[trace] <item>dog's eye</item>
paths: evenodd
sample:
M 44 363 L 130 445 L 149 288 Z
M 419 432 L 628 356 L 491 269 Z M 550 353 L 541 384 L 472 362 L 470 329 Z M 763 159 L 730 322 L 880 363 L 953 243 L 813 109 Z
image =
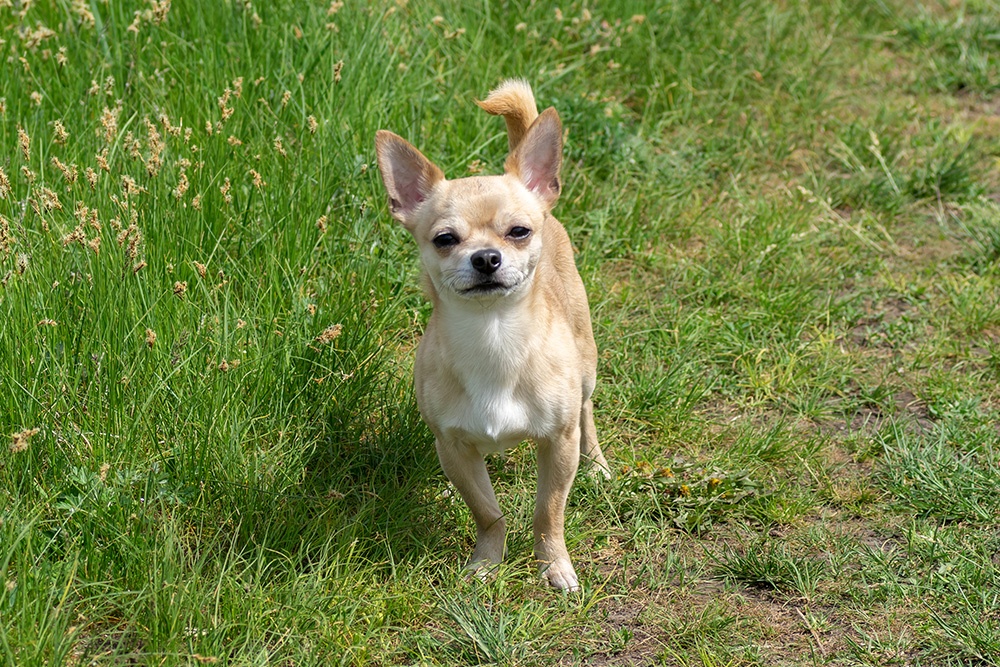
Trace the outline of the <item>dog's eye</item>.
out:
M 442 233 L 433 238 L 433 244 L 438 248 L 443 248 L 455 245 L 459 243 L 458 238 L 449 233 Z
M 508 232 L 508 236 L 516 240 L 521 240 L 527 238 L 531 234 L 531 230 L 527 228 L 520 226 L 515 226 Z

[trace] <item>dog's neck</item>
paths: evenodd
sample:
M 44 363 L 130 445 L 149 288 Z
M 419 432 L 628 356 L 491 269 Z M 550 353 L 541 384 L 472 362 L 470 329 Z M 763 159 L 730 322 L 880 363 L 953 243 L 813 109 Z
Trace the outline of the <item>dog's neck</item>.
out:
M 446 347 L 455 354 L 451 364 L 460 375 L 489 377 L 500 385 L 516 382 L 522 367 L 527 364 L 533 350 L 538 349 L 538 339 L 544 340 L 548 330 L 547 311 L 537 303 L 542 297 L 540 288 L 534 282 L 523 291 L 494 299 L 467 300 L 456 297 L 436 299 L 432 316 L 437 333 L 445 342 Z

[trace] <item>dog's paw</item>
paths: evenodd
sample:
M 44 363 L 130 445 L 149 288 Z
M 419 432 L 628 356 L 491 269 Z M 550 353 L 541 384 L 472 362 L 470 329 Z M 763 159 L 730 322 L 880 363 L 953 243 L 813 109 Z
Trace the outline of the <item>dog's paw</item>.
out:
M 570 592 L 575 592 L 580 590 L 580 584 L 572 564 L 568 558 L 560 558 L 550 563 L 545 563 L 540 566 L 540 570 L 542 577 L 546 580 L 549 585 L 558 590 Z
M 462 575 L 465 580 L 469 582 L 477 581 L 486 582 L 494 580 L 496 576 L 499 565 L 488 560 L 481 560 L 473 562 L 471 561 L 462 568 Z
M 607 466 L 596 462 L 592 462 L 585 473 L 586 477 L 596 482 L 610 481 L 612 478 L 611 472 Z

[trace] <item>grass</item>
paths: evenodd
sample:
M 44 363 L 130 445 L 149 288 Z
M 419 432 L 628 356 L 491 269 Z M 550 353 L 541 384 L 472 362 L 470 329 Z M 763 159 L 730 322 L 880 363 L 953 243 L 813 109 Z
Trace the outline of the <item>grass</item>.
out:
M 0 5 L 0 343 L 0 630 L 0 663 L 7 665 L 641 664 L 646 665 L 1000 665 L 998 450 L 1000 446 L 1000 250 L 997 2 L 950 2 L 582 2 L 374 3 L 15 2 Z M 581 476 L 569 501 L 567 531 L 584 592 L 566 597 L 541 588 L 530 561 L 534 455 L 526 445 L 489 462 L 511 529 L 508 559 L 489 581 L 464 582 L 459 569 L 473 542 L 472 521 L 442 475 L 410 389 L 412 353 L 430 309 L 420 294 L 415 247 L 387 214 L 372 147 L 375 130 L 389 128 L 412 140 L 450 176 L 499 170 L 507 146 L 501 125 L 471 104 L 508 75 L 528 77 L 542 106 L 556 106 L 568 131 L 560 216 L 577 247 L 601 355 L 596 419 L 616 477 L 605 484 Z

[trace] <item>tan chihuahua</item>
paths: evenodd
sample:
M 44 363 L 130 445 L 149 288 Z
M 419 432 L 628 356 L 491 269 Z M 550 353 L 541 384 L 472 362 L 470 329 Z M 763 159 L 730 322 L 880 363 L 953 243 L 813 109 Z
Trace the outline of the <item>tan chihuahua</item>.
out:
M 506 120 L 510 150 L 503 175 L 446 180 L 441 170 L 401 137 L 384 130 L 376 134 L 377 157 L 392 214 L 412 235 L 419 245 L 427 292 L 434 308 L 416 355 L 415 386 L 419 410 L 435 436 L 440 465 L 469 507 L 477 525 L 477 543 L 467 567 L 471 572 L 502 561 L 505 551 L 505 523 L 483 457 L 530 439 L 537 443 L 538 482 L 534 518 L 534 553 L 544 578 L 556 589 L 579 590 L 579 583 L 564 541 L 564 508 L 582 454 L 608 476 L 608 465 L 596 438 L 591 397 L 595 385 L 597 357 L 584 285 L 575 267 L 572 247 L 564 227 L 549 213 L 559 198 L 563 127 L 553 107 L 539 115 L 530 85 L 511 79 L 495 89 L 479 107 Z

